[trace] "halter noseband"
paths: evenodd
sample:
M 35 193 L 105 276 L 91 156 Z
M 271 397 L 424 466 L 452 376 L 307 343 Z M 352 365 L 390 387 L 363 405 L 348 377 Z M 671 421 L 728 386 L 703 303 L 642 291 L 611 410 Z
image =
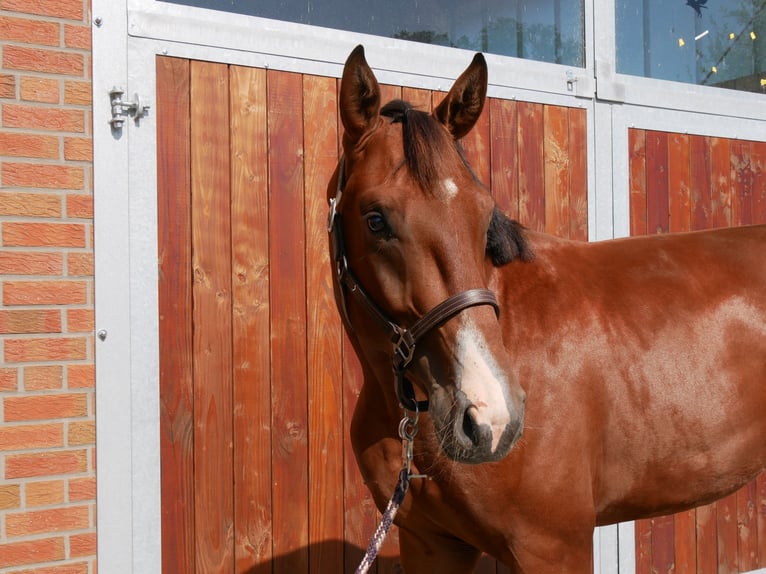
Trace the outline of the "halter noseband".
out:
M 352 328 L 350 317 L 348 312 L 346 292 L 350 292 L 365 311 L 379 323 L 393 344 L 393 366 L 395 377 L 397 397 L 402 407 L 413 412 L 428 411 L 428 401 L 416 401 L 412 384 L 406 377 L 406 371 L 414 356 L 416 345 L 421 338 L 467 308 L 483 305 L 491 305 L 498 316 L 500 311 L 497 299 L 493 292 L 483 288 L 471 289 L 452 296 L 437 305 L 408 328 L 399 325 L 390 320 L 380 308 L 368 295 L 349 268 L 347 262 L 340 215 L 338 209 L 346 183 L 345 174 L 345 158 L 342 156 L 338 170 L 338 180 L 335 197 L 330 199 L 327 228 L 330 235 L 341 309 L 347 325 Z

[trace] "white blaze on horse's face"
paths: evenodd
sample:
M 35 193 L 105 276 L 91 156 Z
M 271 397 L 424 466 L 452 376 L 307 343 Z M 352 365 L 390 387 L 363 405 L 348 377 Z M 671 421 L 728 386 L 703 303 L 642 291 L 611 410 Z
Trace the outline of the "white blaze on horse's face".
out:
M 476 328 L 470 319 L 466 319 L 457 336 L 456 369 L 460 373 L 459 386 L 470 406 L 466 410 L 466 416 L 471 417 L 478 428 L 487 427 L 491 433 L 491 454 L 497 454 L 497 449 L 508 427 L 518 415 L 510 412 L 510 402 L 507 396 L 508 383 L 504 374 L 493 357 L 482 332 Z
M 441 182 L 440 197 L 444 201 L 448 202 L 457 196 L 458 192 L 458 186 L 452 178 L 446 178 Z

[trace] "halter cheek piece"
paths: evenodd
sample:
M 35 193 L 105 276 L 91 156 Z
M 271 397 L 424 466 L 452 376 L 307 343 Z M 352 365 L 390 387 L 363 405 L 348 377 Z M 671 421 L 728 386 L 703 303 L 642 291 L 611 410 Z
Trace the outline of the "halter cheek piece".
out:
M 341 215 L 338 209 L 346 183 L 345 172 L 345 158 L 342 156 L 338 170 L 338 181 L 335 197 L 330 200 L 327 228 L 330 235 L 336 276 L 339 288 L 341 311 L 348 327 L 353 328 L 348 311 L 347 293 L 351 294 L 367 313 L 379 323 L 393 344 L 393 366 L 397 397 L 402 407 L 413 412 L 422 412 L 428 410 L 428 401 L 417 401 L 412 384 L 406 377 L 406 371 L 414 356 L 416 345 L 420 339 L 433 329 L 437 328 L 467 308 L 483 305 L 491 305 L 499 317 L 499 306 L 496 296 L 492 291 L 482 288 L 468 290 L 452 296 L 437 305 L 408 328 L 399 325 L 392 321 L 368 295 L 350 270 L 347 262 L 341 222 Z

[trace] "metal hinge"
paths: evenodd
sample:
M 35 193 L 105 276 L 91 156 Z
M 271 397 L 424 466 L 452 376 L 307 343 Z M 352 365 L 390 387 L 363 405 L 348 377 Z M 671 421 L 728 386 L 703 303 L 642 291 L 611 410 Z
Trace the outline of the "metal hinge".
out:
M 120 130 L 127 118 L 131 115 L 137 120 L 148 115 L 150 106 L 144 103 L 138 93 L 134 93 L 133 101 L 123 101 L 124 89 L 120 87 L 113 87 L 109 92 L 111 107 L 111 118 L 109 122 L 114 130 Z

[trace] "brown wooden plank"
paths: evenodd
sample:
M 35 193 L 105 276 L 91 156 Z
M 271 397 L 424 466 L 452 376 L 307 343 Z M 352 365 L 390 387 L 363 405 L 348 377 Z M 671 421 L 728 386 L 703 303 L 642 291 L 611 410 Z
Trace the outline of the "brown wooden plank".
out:
M 466 158 L 474 173 L 478 179 L 483 185 L 488 186 L 491 178 L 490 165 L 490 121 L 489 106 L 485 106 L 478 120 L 472 129 L 460 142 L 463 147 Z
M 701 574 L 718 573 L 717 528 L 717 513 L 715 504 L 711 504 L 696 508 L 697 530 L 697 572 Z
M 191 185 L 190 181 L 189 60 L 157 57 L 157 117 L 158 225 L 160 384 L 160 426 L 162 517 L 162 571 L 167 574 L 194 571 L 194 477 L 192 335 L 190 212 Z
M 415 109 L 426 112 L 431 112 L 432 108 L 432 98 L 430 90 L 407 87 L 403 87 L 401 93 L 401 98 L 405 101 L 409 102 Z
M 272 556 L 271 423 L 270 419 L 271 391 L 270 377 L 268 175 L 266 70 L 233 66 L 230 70 L 231 189 L 233 374 L 234 412 L 235 532 L 234 536 L 236 572 L 244 572 L 255 565 L 270 563 Z
M 380 84 L 381 96 L 381 105 L 385 104 L 393 100 L 398 99 L 402 99 L 402 89 L 400 86 L 396 86 L 385 84 Z
M 668 189 L 668 136 L 667 132 L 647 131 L 646 136 L 647 218 L 647 229 L 650 234 L 669 232 L 669 218 L 670 220 Z
M 643 519 L 635 521 L 636 567 L 636 574 L 652 574 L 652 526 L 651 519 Z
M 668 184 L 670 217 L 669 228 L 670 232 L 682 232 L 691 230 L 690 170 L 689 155 L 689 136 L 685 134 L 673 133 L 669 135 L 668 158 Z
M 675 543 L 675 574 L 694 574 L 697 572 L 696 559 L 696 510 L 692 509 L 691 510 L 679 513 L 675 515 L 675 525 L 674 529 Z
M 711 174 L 710 157 L 710 152 L 708 138 L 701 136 L 690 136 L 690 165 L 691 187 L 691 203 L 692 217 L 691 221 L 692 229 L 697 230 L 711 228 L 711 187 L 710 178 Z
M 736 520 L 738 536 L 737 544 L 738 558 L 738 567 L 741 572 L 746 572 L 757 569 L 759 565 L 757 519 L 757 481 L 752 481 L 736 492 Z
M 675 572 L 675 531 L 674 518 L 671 514 L 670 516 L 663 516 L 652 519 L 652 572 Z
M 545 232 L 568 239 L 570 226 L 569 215 L 569 139 L 568 112 L 566 107 L 546 105 L 543 110 L 543 132 L 545 215 Z
M 196 566 L 198 572 L 224 572 L 233 570 L 233 486 L 231 289 L 229 193 L 229 157 L 228 70 L 226 65 L 192 61 L 191 66 L 191 117 L 192 247 L 194 346 L 195 494 Z
M 587 139 L 587 114 L 585 109 L 575 108 L 569 108 L 569 168 L 570 172 L 569 215 L 570 224 L 569 237 L 576 240 L 586 241 L 588 237 L 588 219 L 587 198 L 588 194 Z
M 647 204 L 646 141 L 646 131 L 633 128 L 629 128 L 628 132 L 629 146 L 629 203 L 631 235 L 643 235 L 648 232 L 647 221 Z
M 738 566 L 737 537 L 737 506 L 736 495 L 732 494 L 716 502 L 717 512 L 718 563 L 718 572 L 721 574 L 737 573 L 739 570 Z
M 308 437 L 306 335 L 305 247 L 303 183 L 302 77 L 298 74 L 268 70 L 267 74 L 269 149 L 270 270 L 272 411 L 273 517 L 274 555 L 280 558 L 274 565 L 274 573 L 300 574 L 308 571 Z
M 309 511 L 310 573 L 341 572 L 343 564 L 343 549 L 341 544 L 322 544 L 326 540 L 343 540 L 343 474 L 342 341 L 342 328 L 334 300 L 326 226 L 327 209 L 326 188 L 338 161 L 338 107 L 334 79 L 314 76 L 303 76 L 304 154 L 307 276 L 308 405 L 309 437 Z
M 751 142 L 752 197 L 752 223 L 766 223 L 766 142 Z M 766 553 L 761 561 L 766 565 Z M 766 539 L 766 532 L 763 537 Z
M 712 222 L 714 227 L 730 227 L 732 223 L 732 198 L 730 182 L 730 147 L 728 139 L 720 138 L 710 138 L 711 164 L 711 192 Z
M 517 105 L 515 101 L 492 98 L 489 103 L 490 119 L 490 138 L 491 148 L 490 169 L 491 173 L 489 184 L 495 201 L 500 209 L 513 219 L 518 219 L 518 168 L 517 145 Z
M 731 166 L 732 206 L 732 225 L 747 225 L 752 223 L 752 210 L 753 174 L 750 150 L 750 141 L 730 140 Z
M 763 567 L 766 566 L 766 471 L 756 479 L 756 495 L 757 533 L 758 539 L 757 543 L 759 560 L 759 566 Z
M 526 102 L 518 102 L 518 118 L 519 198 L 519 221 L 530 228 L 539 231 L 545 231 L 545 212 L 543 144 L 543 105 Z

